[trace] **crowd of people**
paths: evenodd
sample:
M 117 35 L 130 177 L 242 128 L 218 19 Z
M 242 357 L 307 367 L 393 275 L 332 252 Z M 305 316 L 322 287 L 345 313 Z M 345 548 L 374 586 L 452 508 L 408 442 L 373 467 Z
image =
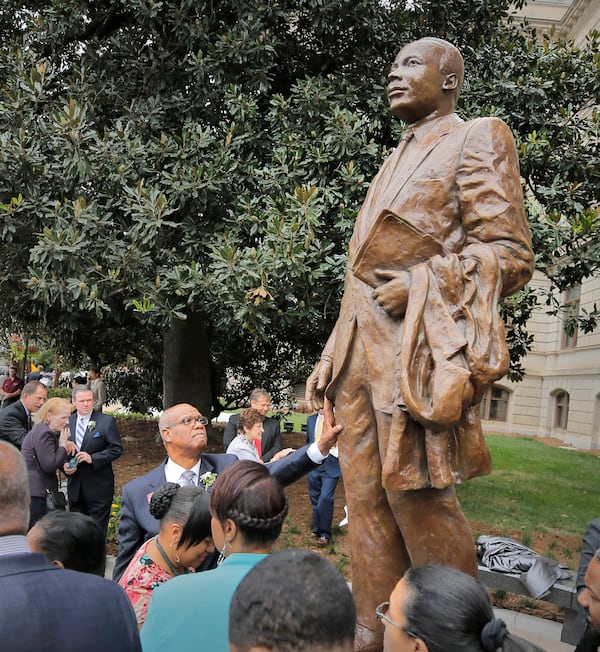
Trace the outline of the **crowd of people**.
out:
M 182 402 L 163 411 L 157 426 L 168 457 L 161 465 L 123 487 L 117 558 L 112 581 L 99 577 L 114 486 L 112 464 L 123 452 L 116 421 L 101 411 L 95 374 L 73 388 L 73 414 L 62 401 L 46 400 L 46 386 L 34 379 L 23 385 L 12 368 L 2 386 L 3 407 L 0 416 L 0 513 L 0 634 L 3 648 L 26 651 L 51 650 L 208 650 L 212 652 L 443 652 L 533 652 L 542 649 L 510 633 L 503 621 L 495 617 L 486 587 L 476 579 L 477 565 L 471 530 L 455 496 L 454 483 L 491 472 L 491 460 L 480 428 L 479 401 L 485 389 L 506 372 L 509 360 L 497 303 L 521 288 L 534 271 L 531 238 L 523 205 L 516 146 L 507 126 L 495 117 L 464 122 L 454 111 L 465 73 L 461 54 L 451 43 L 430 36 L 402 47 L 389 73 L 388 96 L 392 113 L 408 125 L 402 139 L 372 182 L 355 226 L 339 319 L 307 384 L 307 399 L 320 413 L 311 423 L 304 447 L 283 450 L 278 422 L 267 417 L 271 397 L 263 390 L 252 392 L 250 407 L 226 425 L 223 454 L 206 454 L 208 420 L 192 405 Z M 351 529 L 353 593 L 337 570 L 319 553 L 290 550 L 272 552 L 289 509 L 284 488 L 309 473 L 314 538 L 321 548 L 331 540 L 331 505 L 340 467 L 344 477 Z M 576 652 L 598 652 L 600 640 L 600 542 L 586 558 L 578 599 L 587 616 L 587 629 Z M 67 476 L 68 514 L 46 513 L 59 469 Z M 343 428 L 339 455 L 336 446 L 342 427 L 334 424 L 332 397 Z M 410 178 L 425 159 L 423 177 Z M 31 416 L 39 411 L 40 423 L 33 428 Z
M 298 451 L 275 451 L 266 464 L 251 447 L 260 436 L 264 415 L 254 407 L 243 410 L 236 420 L 237 437 L 243 436 L 249 459 L 239 459 L 230 443 L 226 454 L 207 454 L 207 420 L 192 405 L 180 404 L 163 411 L 158 428 L 168 456 L 162 465 L 124 486 L 118 560 L 112 580 L 82 579 L 77 592 L 93 585 L 96 598 L 78 603 L 79 621 L 86 622 L 105 600 L 121 610 L 118 618 L 110 619 L 91 649 L 150 650 L 168 649 L 249 652 L 277 651 L 353 651 L 356 613 L 352 594 L 342 575 L 321 554 L 291 549 L 272 552 L 289 509 L 284 487 L 304 475 L 321 470 L 342 429 L 332 423 L 330 405 L 319 416 L 318 435 Z M 106 533 L 101 491 L 90 491 L 85 477 L 79 481 L 76 494 L 69 496 L 70 511 L 46 511 L 44 491 L 57 489 L 56 472 L 90 467 L 88 482 L 93 482 L 92 468 L 110 466 L 112 417 L 92 412 L 93 395 L 87 386 L 74 387 L 72 404 L 62 398 L 47 399 L 37 410 L 38 423 L 23 437 L 20 451 L 13 442 L 0 442 L 0 500 L 4 506 L 0 518 L 0 571 L 1 593 L 0 632 L 7 630 L 16 604 L 27 603 L 52 617 L 61 602 L 39 600 L 50 588 L 59 596 L 71 589 L 78 575 L 105 575 Z M 535 652 L 542 649 L 510 633 L 504 623 L 494 616 L 488 592 L 481 582 L 457 569 L 436 565 L 410 568 L 374 613 L 383 628 L 384 652 L 462 650 Z M 587 530 L 580 572 L 580 603 L 588 616 L 588 628 L 577 652 L 597 652 L 600 641 L 600 555 L 596 521 Z M 19 639 L 19 649 L 71 649 L 61 628 L 56 628 L 48 648 L 40 648 L 31 631 Z M 53 574 L 51 570 L 64 570 L 69 575 Z

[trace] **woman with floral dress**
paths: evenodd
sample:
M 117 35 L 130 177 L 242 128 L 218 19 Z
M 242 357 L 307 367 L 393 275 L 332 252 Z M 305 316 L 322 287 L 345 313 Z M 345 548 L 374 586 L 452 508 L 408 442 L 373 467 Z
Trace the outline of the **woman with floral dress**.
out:
M 161 522 L 158 535 L 144 542 L 138 550 L 119 581 L 120 585 L 124 588 L 134 608 L 139 628 L 144 624 L 153 589 L 175 576 L 193 572 L 208 554 L 215 551 L 211 536 L 209 497 L 203 487 L 189 486 L 180 487 L 177 483 L 166 483 L 152 494 L 150 501 L 150 513 Z

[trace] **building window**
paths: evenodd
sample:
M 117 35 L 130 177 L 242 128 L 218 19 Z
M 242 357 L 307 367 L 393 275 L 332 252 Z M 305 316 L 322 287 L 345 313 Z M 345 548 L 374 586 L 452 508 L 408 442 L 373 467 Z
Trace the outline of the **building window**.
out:
M 569 398 L 569 393 L 562 391 L 555 395 L 554 402 L 555 407 L 554 412 L 554 428 L 566 429 L 568 424 Z
M 506 421 L 508 412 L 508 406 L 510 394 L 507 390 L 499 386 L 494 385 L 486 391 L 483 397 L 480 408 L 480 414 L 482 418 L 487 420 Z
M 578 330 L 577 319 L 579 311 L 581 289 L 579 285 L 571 288 L 565 291 L 563 308 L 564 312 L 562 337 L 561 340 L 561 345 L 563 349 L 567 349 L 576 347 L 577 341 L 577 334 Z M 568 322 L 569 331 L 566 329 Z

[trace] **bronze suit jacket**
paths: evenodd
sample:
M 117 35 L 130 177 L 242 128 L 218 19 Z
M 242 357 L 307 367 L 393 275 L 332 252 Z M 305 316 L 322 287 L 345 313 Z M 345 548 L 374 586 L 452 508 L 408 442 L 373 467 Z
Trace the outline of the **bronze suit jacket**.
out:
M 373 181 L 357 219 L 349 250 L 349 261 L 339 318 L 322 355 L 333 358 L 333 377 L 326 394 L 335 402 L 336 386 L 350 361 L 354 338 L 360 338 L 365 357 L 369 387 L 375 409 L 392 415 L 392 430 L 383 468 L 383 485 L 388 489 L 440 488 L 491 471 L 490 456 L 481 433 L 478 405 L 487 387 L 507 372 L 508 359 L 503 326 L 497 307 L 498 300 L 519 290 L 530 279 L 533 269 L 531 238 L 524 210 L 516 148 L 508 127 L 498 118 L 481 118 L 464 123 L 455 113 L 416 126 L 414 139 L 403 152 L 402 145 L 387 159 Z M 353 275 L 357 254 L 382 210 L 389 210 L 441 243 L 446 253 L 408 267 L 412 283 L 404 319 L 392 319 L 373 299 L 373 288 Z M 389 261 L 381 260 L 382 270 L 389 266 Z

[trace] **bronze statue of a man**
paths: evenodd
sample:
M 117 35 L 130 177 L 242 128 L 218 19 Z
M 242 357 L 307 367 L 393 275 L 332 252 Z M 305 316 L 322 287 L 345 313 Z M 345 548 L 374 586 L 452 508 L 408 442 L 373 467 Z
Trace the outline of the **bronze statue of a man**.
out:
M 479 403 L 487 388 L 506 373 L 509 361 L 502 320 L 498 311 L 498 300 L 519 290 L 532 277 L 533 261 L 531 238 L 524 210 L 514 139 L 505 123 L 495 117 L 464 121 L 454 112 L 464 75 L 462 55 L 452 44 L 437 38 L 424 38 L 403 47 L 392 64 L 387 91 L 392 114 L 409 125 L 401 141 L 374 178 L 358 217 L 349 247 L 349 261 L 339 319 L 307 384 L 307 400 L 317 409 L 326 394 L 335 404 L 337 421 L 344 426 L 339 449 L 348 506 L 353 590 L 357 607 L 357 650 L 373 651 L 382 649 L 383 630 L 375 618 L 375 605 L 384 600 L 408 567 L 436 563 L 454 566 L 475 576 L 478 570 L 472 533 L 456 499 L 454 484 L 491 471 L 491 459 L 480 428 Z

